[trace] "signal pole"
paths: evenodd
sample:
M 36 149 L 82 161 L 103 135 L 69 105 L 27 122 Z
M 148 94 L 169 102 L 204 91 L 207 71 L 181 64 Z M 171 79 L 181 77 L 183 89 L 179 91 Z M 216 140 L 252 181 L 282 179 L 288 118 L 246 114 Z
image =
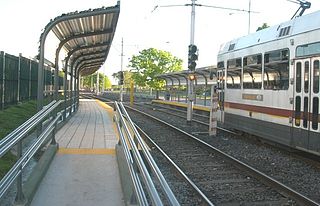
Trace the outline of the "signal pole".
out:
M 194 91 L 193 93 L 194 87 L 194 81 L 188 78 L 189 83 L 188 88 L 188 97 L 187 114 L 187 122 L 191 123 L 192 119 L 193 109 L 193 105 Z M 190 45 L 194 45 L 195 24 L 195 1 L 197 0 L 190 0 L 192 1 L 191 6 L 191 24 L 190 41 Z M 190 70 L 189 72 L 191 73 Z
M 190 6 L 192 7 L 191 14 L 191 26 L 190 39 L 188 65 L 189 70 L 188 73 L 188 90 L 187 119 L 187 123 L 191 123 L 192 119 L 193 109 L 193 102 L 195 97 L 194 93 L 194 89 L 195 69 L 196 65 L 195 60 L 198 60 L 198 55 L 194 54 L 193 49 L 194 47 L 197 51 L 197 47 L 194 44 L 195 22 L 195 7 L 198 6 L 207 7 L 217 9 L 231 10 L 241 12 L 248 12 L 249 14 L 249 26 L 250 24 L 250 14 L 253 13 L 259 13 L 257 12 L 251 11 L 251 0 L 249 0 L 249 12 L 248 10 L 232 8 L 217 6 L 204 5 L 200 4 L 195 4 L 196 0 L 191 0 L 191 4 L 177 5 L 168 5 L 158 6 L 160 5 L 155 6 L 151 13 L 155 11 L 157 8 L 162 7 L 167 7 L 186 6 Z M 250 26 L 248 30 L 250 31 Z

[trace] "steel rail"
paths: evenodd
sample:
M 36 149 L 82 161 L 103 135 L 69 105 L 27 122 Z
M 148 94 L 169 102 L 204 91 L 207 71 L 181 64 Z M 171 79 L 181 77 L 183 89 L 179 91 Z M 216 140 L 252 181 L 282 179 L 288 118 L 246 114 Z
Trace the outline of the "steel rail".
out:
M 116 124 L 119 133 L 121 144 L 122 144 L 124 149 L 124 153 L 127 163 L 129 169 L 129 173 L 131 177 L 133 183 L 133 187 L 136 193 L 137 200 L 140 206 L 141 205 L 148 205 L 148 202 L 145 194 L 142 189 L 141 181 L 135 171 L 134 166 L 134 162 L 130 153 L 128 144 L 125 139 L 124 135 L 121 128 L 119 124 Z M 116 122 L 120 121 L 119 120 L 117 116 L 114 116 L 114 121 Z
M 218 153 L 219 154 L 225 157 L 230 161 L 234 163 L 239 167 L 243 169 L 244 169 L 257 178 L 262 181 L 266 183 L 270 186 L 270 185 L 277 189 L 279 193 L 279 189 L 282 193 L 283 192 L 294 199 L 298 202 L 303 204 L 304 205 L 316 206 L 320 206 L 320 204 L 303 195 L 289 187 L 267 175 L 264 173 L 237 159 L 216 148 L 200 139 L 174 126 L 166 122 L 151 115 L 133 108 L 129 106 L 125 106 L 128 108 L 140 113 L 161 123 L 177 131 L 178 131 L 194 140 L 198 141 L 199 142 Z
M 227 129 L 221 127 L 217 127 L 217 129 L 230 133 L 234 135 L 240 135 L 236 133 Z M 209 126 L 209 124 L 201 121 L 200 120 L 192 119 L 193 122 L 196 122 L 204 125 Z M 183 118 L 184 118 L 186 117 L 176 114 L 170 113 L 166 111 L 161 110 L 162 112 L 172 115 Z M 158 106 L 157 104 L 158 107 L 166 109 L 175 111 L 179 111 L 180 112 L 180 111 L 179 110 L 171 108 L 166 108 L 162 106 Z M 201 115 L 195 114 L 196 116 L 200 116 Z M 186 112 L 182 111 L 181 112 L 185 112 L 184 113 Z M 201 117 L 203 117 L 202 114 Z
M 219 130 L 227 132 L 234 135 L 239 135 L 239 134 L 229 130 L 222 127 L 217 127 L 218 130 L 219 128 Z M 209 126 L 209 124 L 201 121 L 200 120 L 192 119 L 193 122 L 196 122 L 204 125 Z M 164 111 L 161 112 L 167 113 L 171 115 L 177 116 L 178 117 L 185 118 L 185 117 L 180 115 L 171 113 Z M 162 108 L 175 111 L 179 111 L 180 112 L 179 110 L 170 108 L 162 107 L 164 106 L 158 106 L 158 105 L 156 106 Z M 105 100 L 109 100 L 103 97 L 99 97 L 95 96 L 92 98 L 96 98 L 104 101 Z M 205 117 L 202 115 L 194 114 L 194 115 L 202 117 Z M 136 103 L 134 103 L 137 105 L 140 105 Z M 180 111 L 183 112 L 185 113 L 184 111 Z M 88 94 L 87 96 L 89 96 Z
M 207 197 L 198 187 L 182 170 L 161 148 L 161 147 L 150 138 L 140 127 L 135 124 L 136 128 L 151 142 L 153 146 L 155 146 L 160 153 L 171 163 L 174 167 L 182 176 L 191 186 L 200 196 L 208 205 L 214 206 L 214 205 Z
M 136 164 L 143 178 L 143 180 L 154 204 L 157 205 L 161 206 L 163 205 L 161 200 L 153 183 L 150 175 L 147 170 L 146 166 L 143 164 L 143 160 L 139 152 L 137 145 L 136 145 L 130 132 L 127 124 L 122 113 L 121 105 L 119 106 L 117 102 L 115 102 L 115 106 L 117 110 L 119 113 L 119 119 L 128 137 L 127 139 L 129 142 L 132 150 L 132 154 L 134 158 Z
M 144 142 L 143 142 L 142 138 L 137 138 L 138 141 L 140 146 L 142 147 L 146 158 L 149 165 L 156 176 L 168 198 L 168 199 L 172 205 L 179 205 L 179 204 L 176 198 L 170 188 L 161 172 L 153 158 Z M 124 109 L 124 113 L 127 119 L 130 123 L 130 125 L 134 125 L 129 115 L 125 109 Z M 136 127 L 133 126 L 132 129 L 133 129 L 135 134 L 138 135 L 140 135 L 136 128 Z M 123 103 L 120 103 L 120 105 L 124 108 L 124 107 Z

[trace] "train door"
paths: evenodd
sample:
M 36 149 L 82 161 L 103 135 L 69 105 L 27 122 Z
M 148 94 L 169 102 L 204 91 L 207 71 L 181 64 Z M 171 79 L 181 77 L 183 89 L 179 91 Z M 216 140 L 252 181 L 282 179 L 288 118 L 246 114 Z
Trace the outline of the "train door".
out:
M 294 116 L 293 127 L 297 129 L 293 129 L 293 142 L 294 146 L 299 147 L 310 150 L 314 150 L 320 139 L 316 137 L 319 135 L 319 85 L 319 65 L 320 57 L 316 58 L 311 58 L 295 60 L 294 65 L 294 109 Z M 316 142 L 315 138 L 319 139 Z
M 218 96 L 219 105 L 220 115 L 220 120 L 223 124 L 224 120 L 224 92 L 225 80 L 224 76 L 225 74 L 224 69 L 217 71 L 217 80 Z

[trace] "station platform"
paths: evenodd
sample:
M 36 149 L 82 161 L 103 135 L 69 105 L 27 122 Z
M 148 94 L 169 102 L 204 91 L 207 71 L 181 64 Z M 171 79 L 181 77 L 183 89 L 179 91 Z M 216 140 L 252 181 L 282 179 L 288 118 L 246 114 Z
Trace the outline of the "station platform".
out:
M 113 108 L 99 101 L 87 99 L 80 99 L 79 111 L 57 132 L 56 139 L 59 145 L 59 149 L 51 164 L 36 193 L 31 204 L 33 206 L 40 206 L 73 205 L 82 206 L 93 205 L 97 206 L 102 205 L 124 205 L 123 195 L 120 180 L 118 167 L 115 154 L 115 146 L 118 141 L 116 134 L 116 129 L 113 125 L 112 120 L 112 116 Z

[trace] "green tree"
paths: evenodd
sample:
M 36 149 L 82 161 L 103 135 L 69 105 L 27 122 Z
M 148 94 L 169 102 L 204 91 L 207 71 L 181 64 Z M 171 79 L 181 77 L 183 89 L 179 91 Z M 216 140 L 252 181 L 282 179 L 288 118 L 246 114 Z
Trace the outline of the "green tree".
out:
M 132 79 L 134 80 L 135 84 L 142 87 L 147 86 L 154 89 L 161 89 L 165 85 L 164 81 L 156 78 L 154 78 L 158 75 L 170 72 L 182 71 L 182 60 L 174 56 L 170 53 L 166 51 L 158 50 L 154 48 L 149 48 L 139 52 L 139 55 L 133 55 L 129 63 L 129 67 L 134 68 L 131 70 L 132 74 Z
M 267 24 L 268 23 L 262 23 L 264 24 L 260 27 L 258 27 L 256 31 L 259 31 L 269 27 Z
M 111 80 L 106 76 L 104 74 L 104 84 L 105 82 L 104 87 L 106 89 L 110 89 L 112 86 Z
M 97 80 L 97 75 L 95 72 L 94 74 L 85 76 L 83 78 L 83 86 L 86 88 L 91 88 L 91 86 L 95 85 Z M 99 87 L 102 88 L 103 84 L 103 79 L 105 80 L 104 83 L 105 83 L 104 85 L 104 89 L 112 88 L 111 87 L 111 82 L 109 78 L 105 75 L 101 73 L 99 73 Z

